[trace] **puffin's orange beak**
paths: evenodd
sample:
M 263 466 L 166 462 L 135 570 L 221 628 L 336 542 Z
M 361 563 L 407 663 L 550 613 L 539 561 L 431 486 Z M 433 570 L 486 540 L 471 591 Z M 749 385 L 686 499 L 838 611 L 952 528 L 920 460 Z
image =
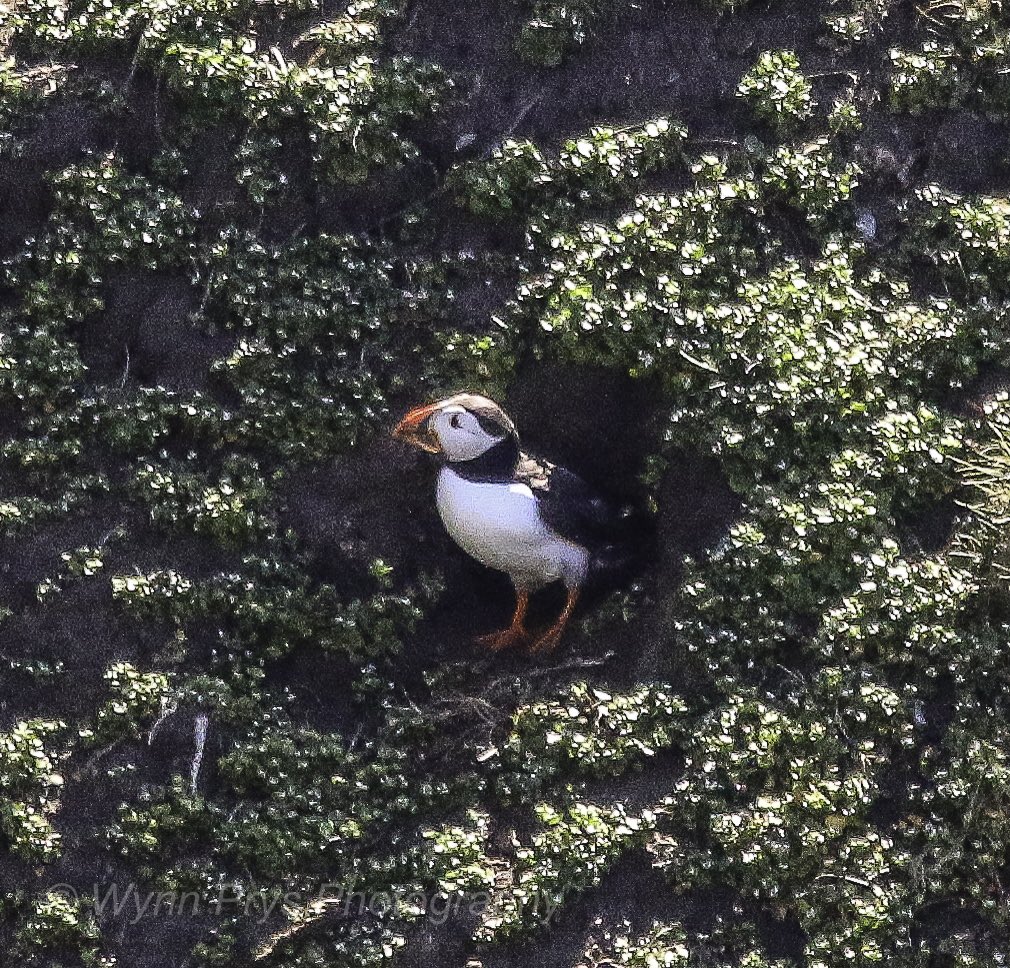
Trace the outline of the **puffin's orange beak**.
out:
M 441 453 L 441 447 L 435 434 L 426 428 L 427 419 L 439 408 L 438 403 L 419 407 L 412 410 L 399 422 L 393 432 L 395 438 L 402 440 L 430 453 Z

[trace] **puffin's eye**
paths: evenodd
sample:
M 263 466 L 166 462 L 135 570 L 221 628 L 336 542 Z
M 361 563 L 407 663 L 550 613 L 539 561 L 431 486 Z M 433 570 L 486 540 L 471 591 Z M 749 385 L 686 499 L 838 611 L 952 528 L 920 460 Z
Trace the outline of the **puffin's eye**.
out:
M 461 425 L 461 415 L 457 413 L 451 416 L 450 421 L 451 427 L 454 429 L 459 429 Z

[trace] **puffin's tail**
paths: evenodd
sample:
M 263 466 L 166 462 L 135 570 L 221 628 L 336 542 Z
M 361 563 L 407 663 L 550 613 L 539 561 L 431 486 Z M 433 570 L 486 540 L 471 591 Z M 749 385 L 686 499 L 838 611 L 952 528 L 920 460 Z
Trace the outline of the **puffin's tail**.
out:
M 614 540 L 608 540 L 594 548 L 591 555 L 586 583 L 589 588 L 604 590 L 620 587 L 630 583 L 643 571 L 655 554 L 656 530 L 654 517 L 646 512 L 629 508 L 623 508 L 618 519 L 620 526 L 614 529 Z

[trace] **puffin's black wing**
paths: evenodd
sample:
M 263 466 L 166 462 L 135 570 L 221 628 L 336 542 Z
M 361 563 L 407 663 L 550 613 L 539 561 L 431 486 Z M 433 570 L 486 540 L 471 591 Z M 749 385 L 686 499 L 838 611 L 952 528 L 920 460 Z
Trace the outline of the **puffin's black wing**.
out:
M 563 467 L 522 453 L 515 472 L 516 479 L 528 485 L 535 496 L 541 517 L 546 525 L 561 536 L 587 547 L 606 541 L 619 518 L 618 510 L 597 494 L 580 477 Z

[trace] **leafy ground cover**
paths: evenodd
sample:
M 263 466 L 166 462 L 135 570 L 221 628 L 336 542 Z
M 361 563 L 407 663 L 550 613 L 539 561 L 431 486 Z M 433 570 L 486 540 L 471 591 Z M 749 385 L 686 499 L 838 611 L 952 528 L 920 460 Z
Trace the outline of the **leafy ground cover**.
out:
M 21 0 L 2 8 L 0 86 L 0 561 L 0 941 L 10 964 L 115 966 L 576 965 L 676 966 L 1003 965 L 1010 942 L 1007 602 L 1009 208 L 1006 192 L 1008 14 L 996 0 L 638 3 L 519 1 L 502 4 L 213 0 Z M 408 404 L 465 385 L 504 399 L 530 445 L 655 515 L 656 542 L 638 579 L 588 607 L 560 652 L 545 659 L 480 655 L 469 642 L 508 613 L 507 584 L 463 559 L 443 534 L 432 509 L 430 468 L 388 439 L 389 424 Z

